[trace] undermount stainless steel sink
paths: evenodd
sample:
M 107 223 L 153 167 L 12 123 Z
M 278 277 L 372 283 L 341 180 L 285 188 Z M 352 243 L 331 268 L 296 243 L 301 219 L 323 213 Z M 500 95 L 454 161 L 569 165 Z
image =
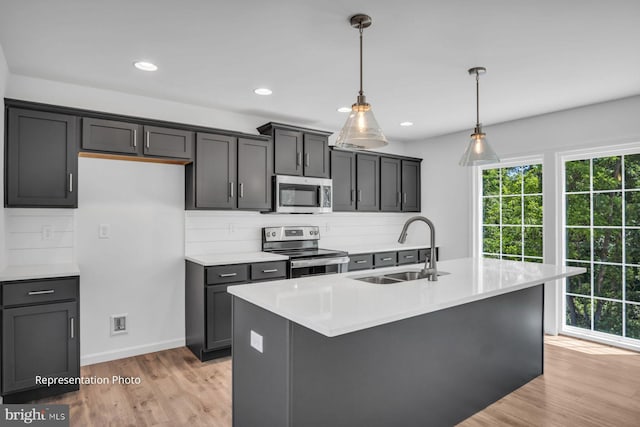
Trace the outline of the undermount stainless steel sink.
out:
M 412 270 L 408 271 L 404 271 L 395 273 L 385 273 L 376 275 L 353 278 L 356 280 L 374 284 L 395 284 L 407 281 L 417 280 L 426 278 L 430 275 L 421 270 Z M 439 271 L 437 275 L 439 276 L 451 274 L 447 272 Z

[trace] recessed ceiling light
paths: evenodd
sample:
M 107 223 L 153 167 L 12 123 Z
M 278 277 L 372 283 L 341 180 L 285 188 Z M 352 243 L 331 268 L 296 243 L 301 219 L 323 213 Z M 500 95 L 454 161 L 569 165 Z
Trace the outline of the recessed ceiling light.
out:
M 413 126 L 414 123 L 409 121 L 404 121 L 406 122 L 402 122 L 401 121 L 400 126 L 406 127 Z
M 142 61 L 136 61 L 138 62 L 134 62 L 134 66 L 138 69 L 145 71 L 155 71 L 159 68 L 156 65 L 150 62 Z
M 272 90 L 271 90 L 267 88 L 258 88 L 254 90 L 254 93 L 265 96 L 270 95 L 272 94 Z
M 338 112 L 343 113 L 351 112 L 352 110 L 352 108 L 348 107 L 341 107 L 337 109 Z

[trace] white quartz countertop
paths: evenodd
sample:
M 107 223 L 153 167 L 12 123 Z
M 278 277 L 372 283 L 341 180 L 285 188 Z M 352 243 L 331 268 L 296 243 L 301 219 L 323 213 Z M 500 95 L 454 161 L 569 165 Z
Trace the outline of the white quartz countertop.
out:
M 402 266 L 389 268 L 300 278 L 228 287 L 228 292 L 235 296 L 326 336 L 332 337 L 424 314 L 526 288 L 556 279 L 585 272 L 583 268 L 479 258 L 465 258 L 440 262 L 437 269 L 451 273 L 439 277 L 438 281 L 432 282 L 424 279 L 385 285 L 372 284 L 356 280 L 355 278 L 399 271 L 420 270 L 420 266 Z
M 374 253 L 396 251 L 412 250 L 428 248 L 429 246 L 428 244 L 418 245 L 408 245 L 398 243 L 394 244 L 390 244 L 371 246 L 359 245 L 351 247 L 342 247 L 339 249 L 346 251 L 351 255 L 370 253 Z
M 274 261 L 288 260 L 288 256 L 256 251 L 256 252 L 227 253 L 221 254 L 210 254 L 187 256 L 185 258 L 186 260 L 205 266 L 209 266 L 235 264 L 250 263 Z
M 10 266 L 1 271 L 0 272 L 0 281 L 6 281 L 23 280 L 49 278 L 73 276 L 77 276 L 80 275 L 80 270 L 77 264 L 56 264 L 44 265 L 32 265 Z

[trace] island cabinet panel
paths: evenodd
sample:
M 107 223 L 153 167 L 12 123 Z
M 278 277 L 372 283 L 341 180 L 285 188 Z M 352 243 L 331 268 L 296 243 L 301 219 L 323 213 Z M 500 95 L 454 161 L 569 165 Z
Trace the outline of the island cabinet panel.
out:
M 5 207 L 38 207 L 71 208 L 77 207 L 77 170 L 78 118 L 74 116 L 15 108 L 9 108 L 7 115 L 5 174 Z
M 381 210 L 386 212 L 401 211 L 401 179 L 402 175 L 401 170 L 401 160 L 396 158 L 380 157 L 380 202 Z
M 144 125 L 144 132 L 143 152 L 145 156 L 176 158 L 191 159 L 194 141 L 194 132 L 153 126 Z
M 358 426 L 377 427 L 399 426 L 414 427 L 455 425 L 543 373 L 543 307 L 544 289 L 542 284 L 536 286 L 333 337 L 328 337 L 233 296 L 233 418 L 235 427 L 266 425 L 293 427 Z M 252 346 L 251 335 L 262 337 L 263 351 Z
M 421 166 L 419 161 L 406 160 L 402 160 L 402 211 L 409 212 L 420 212 L 421 208 Z
M 82 118 L 82 149 L 128 154 L 140 154 L 142 147 L 141 141 L 142 135 L 142 126 L 133 123 L 93 118 Z
M 380 191 L 379 156 L 375 155 L 363 154 L 358 153 L 356 156 L 357 167 L 356 168 L 357 177 L 356 182 L 357 189 L 356 193 L 357 201 L 356 205 L 358 211 L 380 211 Z
M 331 177 L 333 181 L 333 211 L 356 211 L 356 161 L 355 154 L 352 152 L 333 150 L 331 152 Z

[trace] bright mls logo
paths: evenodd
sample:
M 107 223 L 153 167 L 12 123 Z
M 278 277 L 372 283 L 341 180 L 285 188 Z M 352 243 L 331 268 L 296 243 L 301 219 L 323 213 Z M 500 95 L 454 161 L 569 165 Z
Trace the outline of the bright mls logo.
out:
M 0 426 L 23 426 L 27 425 L 43 427 L 69 427 L 69 405 L 1 405 L 2 411 L 0 418 Z

